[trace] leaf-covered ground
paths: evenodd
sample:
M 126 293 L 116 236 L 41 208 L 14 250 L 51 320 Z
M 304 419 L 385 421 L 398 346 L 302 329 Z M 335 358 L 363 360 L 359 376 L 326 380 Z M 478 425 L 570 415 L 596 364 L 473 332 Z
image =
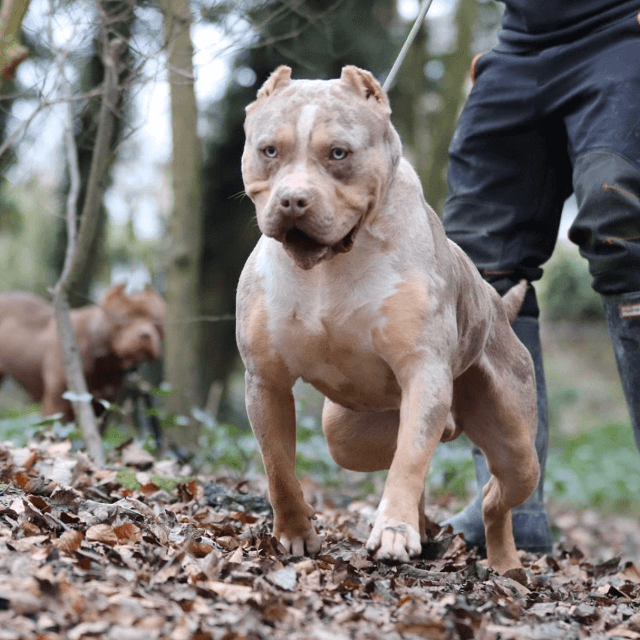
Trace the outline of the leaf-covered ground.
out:
M 105 638 L 116 640 L 253 640 L 262 639 L 313 640 L 429 638 L 434 639 L 517 639 L 640 638 L 640 569 L 633 559 L 640 546 L 639 522 L 622 518 L 602 519 L 590 512 L 556 512 L 553 518 L 562 531 L 552 556 L 538 557 L 522 554 L 524 569 L 502 577 L 486 569 L 475 554 L 466 550 L 463 540 L 431 524 L 432 540 L 416 562 L 392 566 L 373 562 L 364 549 L 376 498 L 346 505 L 336 489 L 327 491 L 307 481 L 306 490 L 318 509 L 317 524 L 323 538 L 323 551 L 315 559 L 286 556 L 270 534 L 271 516 L 261 483 L 199 478 L 170 489 L 156 477 L 176 474 L 171 463 L 154 463 L 131 448 L 122 458 L 141 485 L 139 491 L 122 487 L 122 468 L 94 469 L 82 454 L 72 453 L 68 442 L 43 441 L 23 450 L 0 446 L 0 640 L 34 639 L 41 640 Z M 428 515 L 441 518 L 442 505 Z

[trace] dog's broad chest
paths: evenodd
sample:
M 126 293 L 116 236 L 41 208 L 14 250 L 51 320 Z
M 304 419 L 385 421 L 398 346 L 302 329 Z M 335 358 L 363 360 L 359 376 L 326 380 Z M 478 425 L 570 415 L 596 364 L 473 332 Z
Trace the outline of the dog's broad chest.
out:
M 316 276 L 287 279 L 281 275 L 273 285 L 266 284 L 266 306 L 271 344 L 293 377 L 305 380 L 333 400 L 354 409 L 385 409 L 399 406 L 400 392 L 392 370 L 377 349 L 374 336 L 384 326 L 385 320 L 381 310 L 385 300 L 394 290 L 397 280 L 392 270 L 382 266 L 373 270 L 365 277 L 339 270 L 334 278 L 320 279 Z
M 373 334 L 376 323 L 369 310 L 363 308 L 346 315 L 320 314 L 312 316 L 305 313 L 303 309 L 298 309 L 279 325 L 274 336 L 274 343 L 290 372 L 314 386 L 332 400 L 354 409 L 376 409 L 396 407 L 400 399 L 398 387 L 390 367 L 375 349 Z

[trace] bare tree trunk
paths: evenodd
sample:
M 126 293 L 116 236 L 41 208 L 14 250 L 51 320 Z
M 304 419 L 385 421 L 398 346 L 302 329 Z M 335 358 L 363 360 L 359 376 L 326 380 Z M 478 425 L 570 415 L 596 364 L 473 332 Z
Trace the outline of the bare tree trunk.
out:
M 77 150 L 80 179 L 78 217 L 82 212 L 82 207 L 87 194 L 94 149 L 96 145 L 99 118 L 102 101 L 101 89 L 104 85 L 106 70 L 104 64 L 104 53 L 110 42 L 119 39 L 128 43 L 131 39 L 136 18 L 135 10 L 138 0 L 99 0 L 98 7 L 99 25 L 91 39 L 86 55 L 80 55 L 77 80 L 74 84 L 75 91 L 90 96 L 79 109 L 76 105 L 74 120 L 74 138 Z M 69 293 L 70 308 L 84 306 L 91 297 L 91 285 L 96 276 L 105 266 L 105 244 L 107 232 L 107 212 L 102 202 L 99 207 L 96 232 L 89 250 L 91 258 L 80 278 Z M 118 81 L 119 85 L 118 98 L 114 106 L 117 113 L 127 113 L 127 97 L 136 65 L 134 53 L 127 47 L 119 61 Z M 63 219 L 56 223 L 55 238 L 48 248 L 46 259 L 55 273 L 59 276 L 63 269 L 67 242 L 67 225 Z M 110 174 L 114 158 L 114 152 L 123 129 L 123 121 L 116 118 L 110 143 L 106 173 L 102 180 L 103 190 L 108 189 L 111 179 Z M 64 194 L 68 194 L 69 184 L 64 184 L 61 189 Z M 57 0 L 49 0 L 53 8 Z
M 20 34 L 22 21 L 29 6 L 30 0 L 3 0 L 0 10 L 0 83 L 13 77 L 16 67 L 28 56 L 28 49 L 20 42 Z
M 202 201 L 201 148 L 197 133 L 197 110 L 193 64 L 193 48 L 190 35 L 191 16 L 189 0 L 161 0 L 160 4 L 164 15 L 169 71 L 173 149 L 172 164 L 174 204 L 169 235 L 170 249 L 166 294 L 167 308 L 165 364 L 164 378 L 177 392 L 167 400 L 167 408 L 174 414 L 189 415 L 191 407 L 201 404 L 199 361 L 201 342 L 199 324 L 187 321 L 200 315 L 199 274 L 202 249 Z M 198 427 L 191 425 L 168 435 L 168 440 L 193 449 L 197 445 Z
M 106 70 L 96 144 L 94 149 L 87 192 L 83 206 L 79 229 L 77 229 L 77 200 L 80 182 L 77 160 L 77 150 L 74 143 L 70 107 L 65 136 L 70 168 L 71 186 L 67 202 L 67 217 L 68 241 L 64 267 L 60 278 L 54 288 L 54 305 L 59 337 L 62 349 L 69 395 L 76 419 L 83 432 L 89 455 L 98 466 L 105 465 L 104 452 L 92 405 L 92 397 L 89 393 L 83 370 L 83 365 L 70 315 L 68 295 L 85 268 L 89 257 L 89 250 L 96 232 L 103 179 L 107 165 L 115 117 L 115 105 L 119 96 L 117 65 L 126 44 L 120 40 L 114 40 L 105 49 L 104 63 Z
M 428 125 L 430 140 L 429 152 L 423 159 L 429 158 L 429 166 L 423 168 L 424 186 L 428 201 L 437 212 L 441 213 L 447 192 L 446 169 L 448 162 L 448 148 L 456 126 L 461 108 L 465 98 L 465 83 L 468 78 L 470 64 L 472 56 L 473 28 L 478 11 L 478 0 L 460 0 L 457 12 L 457 41 L 453 53 L 442 58 L 446 69 L 441 97 L 442 101 L 442 108 L 429 119 Z

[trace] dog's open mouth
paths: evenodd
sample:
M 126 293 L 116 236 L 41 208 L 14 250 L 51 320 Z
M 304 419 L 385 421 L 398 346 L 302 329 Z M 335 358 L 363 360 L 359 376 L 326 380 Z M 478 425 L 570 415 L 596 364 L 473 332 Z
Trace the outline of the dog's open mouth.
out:
M 315 240 L 299 229 L 295 228 L 286 233 L 283 241 L 285 245 L 297 253 L 315 253 L 327 247 L 327 246 Z
M 339 252 L 348 252 L 352 247 L 354 243 L 355 237 L 360 225 L 360 220 L 336 246 L 338 248 L 339 246 Z
M 300 268 L 309 269 L 322 260 L 330 258 L 339 253 L 347 253 L 353 246 L 356 234 L 362 221 L 359 221 L 339 242 L 330 245 L 322 243 L 314 239 L 298 228 L 294 228 L 288 231 L 285 235 L 283 241 L 284 248 Z

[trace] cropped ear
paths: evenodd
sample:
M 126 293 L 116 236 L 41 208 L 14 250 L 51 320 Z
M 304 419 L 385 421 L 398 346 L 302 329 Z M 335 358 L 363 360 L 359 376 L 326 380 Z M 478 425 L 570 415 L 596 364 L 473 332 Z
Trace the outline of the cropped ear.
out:
M 391 111 L 387 95 L 373 75 L 368 71 L 364 70 L 350 64 L 342 69 L 340 80 L 341 84 L 345 85 L 366 100 L 372 100 L 383 108 L 386 113 L 390 115 Z
M 104 293 L 103 300 L 105 300 L 108 298 L 125 296 L 124 292 L 127 285 L 126 281 L 112 286 Z
M 121 301 L 124 301 L 127 297 L 125 293 L 125 289 L 128 283 L 124 282 L 112 286 L 104 293 L 101 300 L 99 304 L 103 307 L 112 305 L 116 304 Z
M 148 315 L 154 319 L 163 323 L 166 315 L 166 304 L 162 297 L 153 289 L 151 285 L 148 285 L 145 289 L 132 296 L 130 300 L 134 301 L 137 305 L 142 305 Z
M 287 86 L 291 81 L 291 68 L 285 65 L 282 65 L 276 68 L 258 91 L 257 96 L 258 99 L 265 98 L 271 95 L 277 88 L 281 88 Z

